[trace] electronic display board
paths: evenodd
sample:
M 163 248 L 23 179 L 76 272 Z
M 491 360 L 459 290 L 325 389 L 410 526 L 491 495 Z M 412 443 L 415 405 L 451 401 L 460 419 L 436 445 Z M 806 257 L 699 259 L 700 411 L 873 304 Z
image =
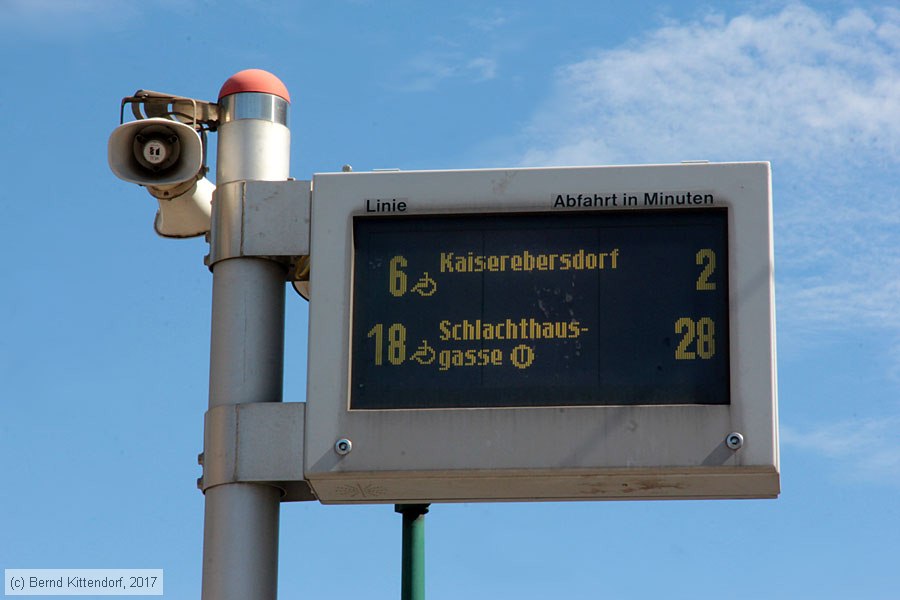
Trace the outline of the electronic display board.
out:
M 407 409 L 528 406 L 729 404 L 729 351 L 727 212 L 724 207 L 680 212 L 668 210 L 589 213 L 395 217 L 387 218 L 357 217 L 354 221 L 354 271 L 350 409 Z
M 323 503 L 386 503 L 618 499 L 772 498 L 779 494 L 771 181 L 768 162 L 315 174 L 311 190 L 309 347 L 304 439 L 304 477 Z

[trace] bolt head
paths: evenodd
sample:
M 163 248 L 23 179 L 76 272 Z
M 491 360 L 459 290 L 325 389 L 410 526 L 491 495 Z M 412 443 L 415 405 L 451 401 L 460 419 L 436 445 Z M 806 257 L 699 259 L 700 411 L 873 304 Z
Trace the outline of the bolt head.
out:
M 336 441 L 334 448 L 336 453 L 342 456 L 349 454 L 352 449 L 352 443 L 350 439 L 343 438 Z
M 744 443 L 744 438 L 742 434 L 738 432 L 733 432 L 726 436 L 725 442 L 728 448 L 735 451 L 740 449 Z

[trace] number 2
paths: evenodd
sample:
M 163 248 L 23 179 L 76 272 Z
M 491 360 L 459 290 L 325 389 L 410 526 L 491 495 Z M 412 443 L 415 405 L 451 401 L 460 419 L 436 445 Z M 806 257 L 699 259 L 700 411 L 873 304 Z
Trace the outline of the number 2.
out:
M 716 256 L 713 250 L 709 249 L 700 249 L 696 255 L 696 264 L 704 267 L 697 280 L 696 285 L 696 290 L 701 291 L 711 291 L 716 290 L 716 283 L 709 280 L 716 268 Z

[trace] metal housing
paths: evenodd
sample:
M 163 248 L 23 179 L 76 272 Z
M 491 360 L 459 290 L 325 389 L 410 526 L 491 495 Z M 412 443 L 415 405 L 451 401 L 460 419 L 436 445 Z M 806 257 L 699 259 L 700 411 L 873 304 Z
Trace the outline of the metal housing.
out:
M 324 503 L 701 498 L 776 497 L 779 492 L 775 359 L 773 259 L 770 168 L 768 162 L 573 168 L 320 174 L 314 175 L 311 244 L 312 257 L 305 474 L 317 497 Z M 367 214 L 367 201 L 403 199 L 405 214 L 438 214 L 560 211 L 552 205 L 558 194 L 589 193 L 693 192 L 714 195 L 716 206 L 728 207 L 730 316 L 731 404 L 723 406 L 613 406 L 350 411 L 348 403 L 350 331 L 352 310 L 353 216 Z M 729 448 L 725 438 L 738 431 L 745 441 L 737 451 Z M 352 452 L 335 452 L 337 440 L 351 440 Z

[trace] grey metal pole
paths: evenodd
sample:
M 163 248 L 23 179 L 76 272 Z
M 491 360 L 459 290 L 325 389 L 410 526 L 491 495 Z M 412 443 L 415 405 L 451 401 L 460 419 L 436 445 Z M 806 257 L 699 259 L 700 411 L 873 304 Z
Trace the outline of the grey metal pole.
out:
M 209 409 L 224 405 L 262 402 L 282 401 L 284 331 L 285 269 L 281 264 L 266 259 L 238 257 L 213 263 L 213 287 Z M 264 484 L 229 483 L 208 488 L 205 494 L 202 600 L 275 600 L 277 593 L 278 534 L 281 490 Z M 289 173 L 290 134 L 287 121 L 289 97 L 282 83 L 271 74 L 254 70 L 239 73 L 229 79 L 220 92 L 216 186 L 239 180 L 286 180 Z

